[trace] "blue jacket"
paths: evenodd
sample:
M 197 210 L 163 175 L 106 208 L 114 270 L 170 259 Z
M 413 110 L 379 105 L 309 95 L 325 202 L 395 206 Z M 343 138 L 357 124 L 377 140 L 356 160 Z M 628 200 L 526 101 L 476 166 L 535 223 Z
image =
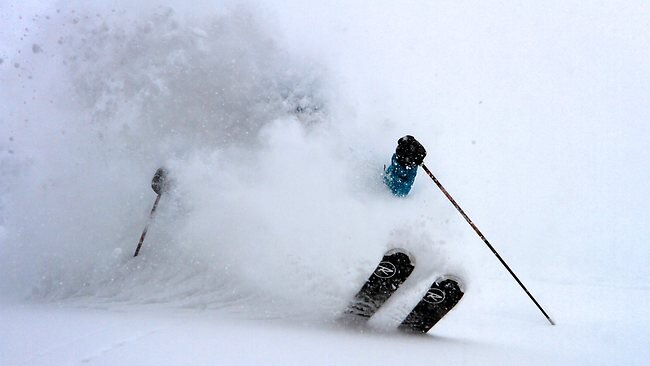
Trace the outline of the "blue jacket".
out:
M 405 167 L 397 162 L 395 153 L 392 155 L 391 164 L 384 172 L 384 182 L 390 189 L 394 195 L 401 197 L 407 196 L 409 192 L 417 174 L 417 166 L 411 167 Z

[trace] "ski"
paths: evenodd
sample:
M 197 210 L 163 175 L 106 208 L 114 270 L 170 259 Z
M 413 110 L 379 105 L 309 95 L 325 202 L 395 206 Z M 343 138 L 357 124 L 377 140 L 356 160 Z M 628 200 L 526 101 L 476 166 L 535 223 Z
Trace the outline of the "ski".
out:
M 380 262 L 363 286 L 358 292 L 351 303 L 345 311 L 344 318 L 348 321 L 355 323 L 359 323 L 364 322 L 374 314 L 388 299 L 406 280 L 412 272 L 414 268 L 413 262 L 409 254 L 405 251 L 401 249 L 392 249 L 385 254 Z
M 401 323 L 399 327 L 400 330 L 412 333 L 426 333 L 452 309 L 460 300 L 464 293 L 463 285 L 460 279 L 448 275 L 437 278 L 420 301 Z

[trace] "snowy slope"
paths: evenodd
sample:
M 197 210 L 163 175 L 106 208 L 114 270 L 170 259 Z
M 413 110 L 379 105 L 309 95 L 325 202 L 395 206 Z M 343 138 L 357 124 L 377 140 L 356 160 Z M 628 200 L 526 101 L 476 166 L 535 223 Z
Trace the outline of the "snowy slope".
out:
M 564 315 L 554 328 L 525 315 L 526 311 L 514 311 L 517 316 L 465 303 L 426 337 L 408 336 L 393 333 L 359 332 L 331 326 L 319 326 L 286 320 L 265 320 L 235 319 L 220 312 L 153 309 L 129 306 L 119 311 L 76 307 L 29 306 L 2 310 L 3 319 L 12 319 L 0 328 L 3 341 L 3 364 L 30 365 L 76 364 L 109 365 L 121 364 L 280 365 L 321 364 L 325 365 L 394 363 L 425 364 L 435 363 L 470 365 L 484 364 L 493 365 L 610 365 L 615 364 L 644 365 L 650 355 L 646 346 L 650 336 L 647 317 L 640 303 L 624 312 L 616 312 L 617 306 L 605 307 L 612 312 L 605 315 L 582 311 L 602 299 L 602 289 L 579 286 L 541 286 L 535 283 L 540 290 L 553 291 L 566 300 L 549 303 Z M 647 291 L 614 288 L 607 291 L 612 295 L 648 300 Z M 569 297 L 573 297 L 573 307 L 562 306 Z M 505 294 L 503 286 L 495 286 Z
M 179 4 L 111 2 L 102 4 L 13 2 L 0 3 L 0 104 L 0 324 L 0 364 L 368 364 L 391 360 L 424 365 L 432 360 L 454 364 L 646 364 L 649 339 L 650 254 L 646 242 L 649 221 L 648 118 L 648 5 L 639 1 L 584 3 L 571 1 L 512 4 L 476 2 L 303 3 L 293 1 Z M 393 198 L 380 181 L 398 137 L 408 133 L 417 136 L 429 152 L 426 162 L 559 324 L 552 328 L 422 171 L 407 199 Z M 339 327 L 336 317 L 387 249 L 398 246 L 412 252 L 418 264 L 411 278 L 361 332 Z M 437 274 L 454 272 L 467 282 L 467 294 L 457 308 L 426 337 L 405 337 L 392 331 Z M 154 171 L 163 164 L 171 170 L 175 186 L 162 200 L 140 257 L 131 257 L 155 197 L 149 186 Z
M 257 319 L 246 314 L 238 317 L 219 311 L 143 306 L 89 303 L 86 299 L 75 304 L 6 306 L 0 309 L 3 320 L 0 330 L 3 365 L 69 365 L 162 364 L 293 365 L 308 364 L 325 365 L 394 363 L 427 364 L 432 362 L 467 365 L 522 365 L 645 365 L 650 355 L 647 346 L 650 335 L 650 326 L 644 305 L 648 300 L 648 290 L 534 283 L 540 291 L 554 292 L 559 300 L 548 303 L 559 316 L 557 326 L 551 327 L 529 313 L 525 302 L 516 300 L 516 291 L 503 283 L 495 283 L 492 290 L 508 297 L 507 303 L 499 308 L 498 301 L 477 302 L 477 296 L 470 296 L 427 336 L 408 336 L 392 332 L 350 330 L 333 324 L 317 324 L 289 319 Z M 620 303 L 611 302 L 604 306 L 593 306 L 602 302 L 603 291 L 612 297 L 629 298 L 630 305 L 621 307 Z

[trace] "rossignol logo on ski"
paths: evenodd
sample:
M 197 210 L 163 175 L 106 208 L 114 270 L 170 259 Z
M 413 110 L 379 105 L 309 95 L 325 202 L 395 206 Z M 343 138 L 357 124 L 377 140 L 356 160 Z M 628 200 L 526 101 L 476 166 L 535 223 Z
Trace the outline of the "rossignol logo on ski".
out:
M 394 276 L 397 271 L 395 265 L 389 262 L 385 261 L 384 261 L 379 264 L 374 273 L 377 276 L 381 278 L 390 278 Z
M 432 304 L 438 304 L 445 300 L 445 292 L 441 290 L 436 288 L 432 288 L 427 292 L 423 299 L 426 302 Z

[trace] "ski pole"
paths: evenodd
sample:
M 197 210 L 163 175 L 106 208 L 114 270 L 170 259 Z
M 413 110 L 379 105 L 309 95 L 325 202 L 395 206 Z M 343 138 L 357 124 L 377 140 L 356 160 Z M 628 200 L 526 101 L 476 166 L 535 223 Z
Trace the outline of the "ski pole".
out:
M 148 228 L 154 216 L 155 211 L 162 195 L 163 194 L 158 194 L 155 201 L 153 206 L 148 220 L 145 226 L 140 238 L 133 257 L 137 257 L 141 248 L 148 230 Z
M 503 259 L 478 228 L 443 186 L 439 181 L 425 165 L 421 164 L 422 167 L 429 176 L 448 199 L 454 206 L 473 229 L 476 233 L 483 241 L 497 258 L 533 302 L 546 318 L 551 325 L 555 325 L 554 321 L 549 316 L 520 280 Z
M 152 189 L 158 194 L 152 208 L 149 218 L 146 224 L 142 233 L 134 254 L 134 257 L 137 257 L 139 253 L 147 233 L 150 224 L 153 218 L 159 202 L 163 192 L 165 192 L 168 188 L 167 175 L 167 171 L 163 168 L 159 168 L 154 175 L 152 182 Z

